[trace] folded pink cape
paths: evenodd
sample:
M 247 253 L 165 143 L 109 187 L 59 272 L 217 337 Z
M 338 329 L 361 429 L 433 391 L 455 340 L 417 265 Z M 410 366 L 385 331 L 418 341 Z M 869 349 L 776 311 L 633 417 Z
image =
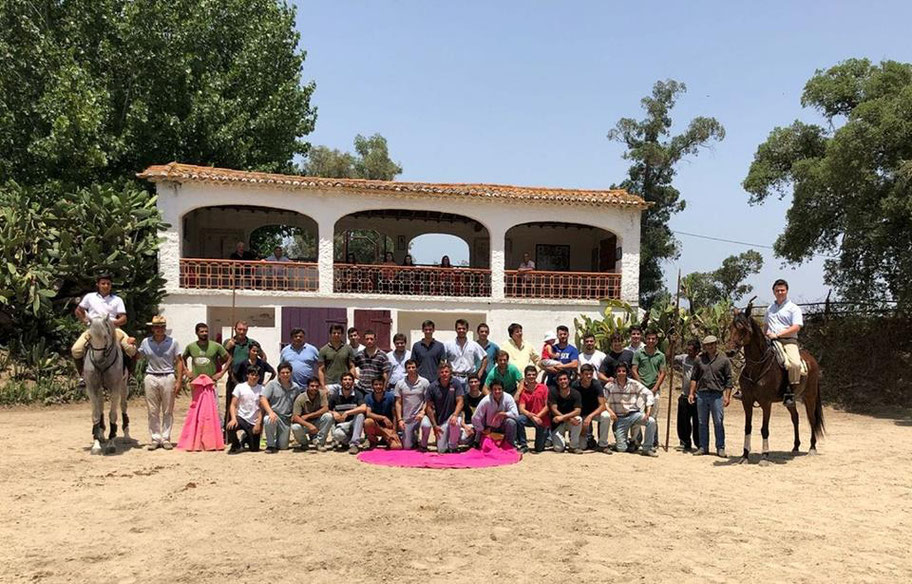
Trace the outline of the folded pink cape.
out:
M 192 400 L 187 413 L 177 448 L 189 451 L 214 450 L 221 450 L 225 447 L 221 429 L 217 402 L 214 381 L 204 374 L 199 376 L 191 382 L 192 390 Z
M 385 466 L 422 468 L 480 468 L 515 464 L 521 460 L 522 455 L 510 445 L 505 444 L 499 445 L 489 438 L 484 437 L 481 450 L 471 449 L 462 453 L 441 454 L 429 452 L 424 453 L 413 450 L 394 450 L 376 449 L 359 453 L 358 459 L 367 463 Z

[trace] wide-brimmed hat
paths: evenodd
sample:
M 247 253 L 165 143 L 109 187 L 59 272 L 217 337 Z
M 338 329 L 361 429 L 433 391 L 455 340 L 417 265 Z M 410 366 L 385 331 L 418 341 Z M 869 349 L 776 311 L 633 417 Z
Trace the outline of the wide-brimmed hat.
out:
M 717 337 L 713 335 L 707 335 L 702 341 L 702 345 L 717 343 L 718 341 Z
M 165 316 L 160 315 L 153 316 L 151 321 L 146 323 L 146 325 L 151 327 L 154 326 L 166 326 L 167 322 Z

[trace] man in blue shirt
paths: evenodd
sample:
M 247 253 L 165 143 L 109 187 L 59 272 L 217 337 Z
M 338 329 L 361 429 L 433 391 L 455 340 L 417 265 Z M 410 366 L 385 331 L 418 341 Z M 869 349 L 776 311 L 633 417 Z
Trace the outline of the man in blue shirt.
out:
M 476 329 L 477 337 L 476 341 L 486 353 L 486 364 L 485 371 L 479 375 L 479 380 L 483 383 L 487 376 L 496 364 L 496 357 L 501 348 L 498 345 L 488 339 L 490 331 L 489 326 L 485 323 L 480 323 Z
M 418 366 L 418 370 L 419 376 L 425 378 L 430 382 L 438 378 L 438 368 L 441 362 L 446 361 L 446 349 L 444 344 L 433 338 L 435 327 L 434 321 L 427 320 L 422 323 L 422 330 L 424 334 L 424 338 L 413 345 L 411 358 L 415 360 Z
M 396 431 L 395 418 L 395 396 L 393 392 L 385 389 L 385 384 L 382 378 L 376 377 L 372 381 L 372 391 L 365 398 L 366 411 L 364 426 L 364 432 L 372 448 L 376 447 L 382 438 L 390 450 L 398 450 L 403 447 Z
M 557 372 L 566 371 L 570 376 L 571 380 L 579 366 L 579 352 L 573 345 L 569 344 L 569 330 L 567 326 L 561 325 L 557 327 L 558 342 L 553 346 L 556 353 L 556 358 L 561 364 L 544 368 L 547 373 L 546 380 L 546 384 L 550 387 L 557 387 L 556 378 Z
M 421 423 L 421 451 L 426 450 L 430 433 L 432 429 L 436 435 L 437 453 L 445 453 L 451 450 L 455 451 L 458 446 L 461 434 L 461 416 L 463 408 L 465 388 L 460 380 L 452 376 L 451 366 L 445 362 L 440 365 L 438 378 L 428 387 L 425 415 Z
M 314 346 L 305 342 L 305 331 L 299 327 L 291 330 L 291 344 L 282 349 L 280 361 L 291 364 L 293 372 L 293 381 L 302 388 L 306 388 L 310 379 L 315 375 L 319 352 Z

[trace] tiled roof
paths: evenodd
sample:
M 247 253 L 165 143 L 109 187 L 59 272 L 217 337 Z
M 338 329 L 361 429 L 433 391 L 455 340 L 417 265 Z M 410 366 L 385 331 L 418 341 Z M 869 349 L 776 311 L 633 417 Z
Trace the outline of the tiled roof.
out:
M 222 184 L 238 184 L 256 186 L 273 186 L 293 190 L 324 190 L 329 189 L 358 192 L 375 192 L 379 194 L 403 195 L 460 196 L 481 199 L 501 199 L 548 203 L 564 203 L 594 205 L 607 205 L 645 209 L 649 206 L 643 199 L 622 189 L 598 190 L 587 190 L 484 184 L 448 184 L 312 177 L 254 172 L 173 163 L 151 166 L 136 176 L 154 182 L 198 182 Z

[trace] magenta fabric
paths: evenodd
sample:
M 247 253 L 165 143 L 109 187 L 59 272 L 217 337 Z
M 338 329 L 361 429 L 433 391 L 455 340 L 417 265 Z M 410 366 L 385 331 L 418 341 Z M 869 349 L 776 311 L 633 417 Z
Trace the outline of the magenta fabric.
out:
M 215 388 L 212 379 L 205 375 L 200 375 L 191 383 L 192 389 L 192 400 L 188 410 L 177 447 L 179 449 L 190 451 L 214 450 L 218 451 L 223 450 L 225 445 L 221 429 Z
M 424 453 L 413 450 L 392 450 L 376 449 L 360 453 L 357 459 L 367 463 L 385 466 L 421 468 L 481 468 L 515 464 L 521 460 L 522 455 L 510 445 L 499 445 L 489 438 L 485 436 L 480 450 L 474 448 L 462 453 L 441 454 L 429 452 Z

